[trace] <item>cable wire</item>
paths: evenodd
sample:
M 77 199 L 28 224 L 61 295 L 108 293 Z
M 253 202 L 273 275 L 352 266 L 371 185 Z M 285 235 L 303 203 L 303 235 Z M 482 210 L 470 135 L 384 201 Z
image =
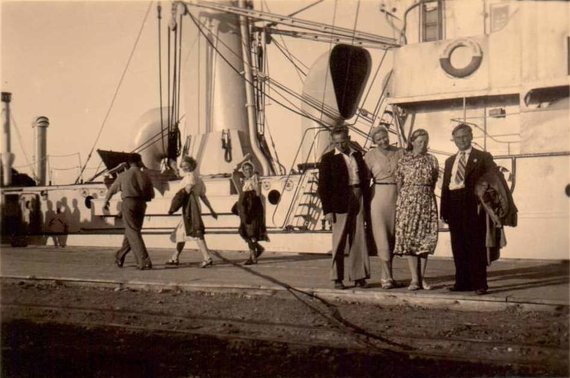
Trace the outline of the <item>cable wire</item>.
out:
M 105 116 L 94 143 L 88 155 L 85 165 L 89 162 L 102 133 L 115 102 L 131 62 L 140 39 L 153 2 L 150 2 L 144 17 L 133 47 L 128 58 L 127 63 L 120 78 L 119 82 L 115 91 L 112 98 L 111 103 Z M 76 185 L 79 182 L 80 178 L 83 173 L 85 168 L 83 166 L 81 170 L 75 181 Z

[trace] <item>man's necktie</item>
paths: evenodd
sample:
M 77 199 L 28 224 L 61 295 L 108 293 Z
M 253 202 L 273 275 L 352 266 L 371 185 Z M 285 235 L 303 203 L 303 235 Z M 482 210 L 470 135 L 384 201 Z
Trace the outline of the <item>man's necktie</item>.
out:
M 462 184 L 464 180 L 466 163 L 465 152 L 461 151 L 463 152 L 460 152 L 460 159 L 459 159 L 457 172 L 455 178 L 456 183 L 458 184 Z

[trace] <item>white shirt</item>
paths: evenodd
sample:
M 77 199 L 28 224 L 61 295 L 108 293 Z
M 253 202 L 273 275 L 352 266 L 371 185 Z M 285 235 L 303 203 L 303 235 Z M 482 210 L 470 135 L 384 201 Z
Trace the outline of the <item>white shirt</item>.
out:
M 199 176 L 193 171 L 191 172 L 184 172 L 182 179 L 176 188 L 176 192 L 182 189 L 192 190 L 197 194 L 201 195 L 205 194 L 205 186 L 203 182 Z
M 468 147 L 470 148 L 464 151 L 459 151 L 456 156 L 454 163 L 452 167 L 451 177 L 449 185 L 449 190 L 456 190 L 465 188 L 465 176 L 462 181 L 462 182 L 458 184 L 455 179 L 456 177 L 459 164 L 460 157 L 462 152 L 465 153 L 465 163 L 466 165 L 473 147 Z
M 335 147 L 335 155 L 342 154 L 345 162 L 348 169 L 349 181 L 348 185 L 356 185 L 360 184 L 358 172 L 358 167 L 356 159 L 353 155 L 356 151 L 351 148 L 348 154 L 343 153 Z

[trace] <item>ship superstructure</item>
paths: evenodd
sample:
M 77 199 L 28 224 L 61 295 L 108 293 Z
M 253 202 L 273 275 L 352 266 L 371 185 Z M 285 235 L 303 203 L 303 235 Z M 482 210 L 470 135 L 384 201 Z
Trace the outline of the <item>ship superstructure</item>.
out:
M 372 146 L 368 136 L 371 128 L 383 123 L 393 133 L 392 141 L 403 147 L 414 128 L 423 127 L 430 133 L 430 149 L 441 161 L 454 152 L 450 129 L 460 121 L 473 125 L 477 147 L 491 151 L 507 177 L 519 210 L 519 227 L 507 230 L 508 246 L 503 250 L 504 257 L 567 259 L 569 248 L 569 129 L 568 124 L 569 6 L 566 2 L 498 1 L 465 2 L 457 0 L 383 2 L 378 15 L 391 23 L 397 32 L 393 38 L 337 27 L 257 10 L 248 2 L 178 2 L 161 6 L 164 26 L 172 39 L 160 106 L 141 115 L 134 151 L 141 154 L 155 185 L 156 197 L 148 206 L 144 229 L 145 240 L 150 247 L 173 247 L 168 236 L 179 221 L 179 215 L 166 215 L 178 181 L 175 161 L 185 154 L 196 157 L 211 201 L 220 216 L 217 221 L 204 213 L 208 244 L 215 249 L 244 249 L 236 230 L 240 220 L 230 210 L 237 199 L 237 191 L 230 177 L 235 165 L 249 152 L 260 173 L 270 240 L 268 250 L 322 253 L 330 251 L 330 228 L 324 220 L 316 190 L 319 156 L 329 148 L 328 129 L 342 123 L 350 127 L 355 147 L 365 151 Z M 31 243 L 51 243 L 53 218 L 65 218 L 67 244 L 111 246 L 119 245 L 122 228 L 117 198 L 108 212 L 101 207 L 106 188 L 115 177 L 124 155 L 103 149 L 99 152 L 107 168 L 87 182 L 70 185 L 46 185 L 45 177 L 34 186 L 6 184 L 2 187 L 3 221 L 24 223 Z M 330 46 L 303 74 L 303 87 L 299 94 L 285 87 L 265 70 L 269 51 L 276 48 L 279 36 L 291 36 Z M 267 102 L 287 108 L 302 125 L 288 140 L 273 141 L 266 127 Z M 289 143 L 296 152 L 292 163 L 285 167 L 278 159 L 274 143 Z M 443 223 L 437 255 L 450 256 L 448 236 Z M 38 131 L 46 133 L 45 120 L 38 120 Z

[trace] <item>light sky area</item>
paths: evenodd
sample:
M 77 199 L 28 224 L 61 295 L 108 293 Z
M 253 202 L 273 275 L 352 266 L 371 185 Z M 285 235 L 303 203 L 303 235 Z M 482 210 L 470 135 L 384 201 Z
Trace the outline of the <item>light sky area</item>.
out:
M 136 120 L 149 109 L 159 107 L 156 2 L 152 2 L 148 17 L 143 24 L 150 2 L 136 1 L 46 1 L 38 2 L 1 0 L 1 69 L 2 91 L 11 93 L 12 130 L 11 147 L 16 156 L 14 167 L 21 172 L 30 174 L 33 152 L 33 120 L 39 116 L 49 117 L 48 140 L 49 170 L 55 184 L 72 183 L 79 172 L 80 163 L 84 163 L 93 147 L 118 151 L 130 151 L 137 131 Z M 326 0 L 296 17 L 352 28 L 357 24 L 356 29 L 392 37 L 394 32 L 387 25 L 378 0 L 342 1 Z M 269 104 L 267 117 L 280 159 L 286 166 L 290 163 L 298 142 L 292 135 L 300 134 L 301 119 L 277 109 L 278 105 Z M 292 52 L 308 66 L 330 47 L 325 43 L 315 43 L 287 38 L 285 42 Z M 302 86 L 295 70 L 279 55 L 273 62 L 270 54 L 277 54 L 276 48 L 268 51 L 270 58 L 270 73 L 279 73 L 279 82 L 286 82 L 300 94 Z M 281 14 L 290 14 L 308 5 L 312 1 L 276 0 L 256 2 L 256 8 Z M 106 116 L 142 25 L 142 30 L 139 42 L 110 113 Z M 90 177 L 101 161 L 94 151 L 83 178 Z M 168 14 L 170 3 L 162 1 L 163 13 Z M 104 122 L 104 126 L 99 140 L 95 143 Z

